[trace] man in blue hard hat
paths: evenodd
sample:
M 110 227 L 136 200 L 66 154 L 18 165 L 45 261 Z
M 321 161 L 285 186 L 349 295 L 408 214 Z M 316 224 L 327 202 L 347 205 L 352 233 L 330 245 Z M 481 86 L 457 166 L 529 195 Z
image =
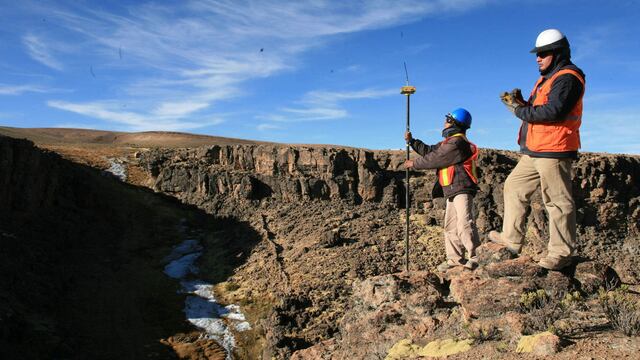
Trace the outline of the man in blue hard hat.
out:
M 470 113 L 462 108 L 458 108 L 445 116 L 444 128 L 441 133 L 444 140 L 434 145 L 428 145 L 417 139 L 412 138 L 411 132 L 405 133 L 405 139 L 410 145 L 421 157 L 405 161 L 405 167 L 417 170 L 428 169 L 436 169 L 437 179 L 432 192 L 433 198 L 446 197 L 446 206 L 444 223 L 445 237 L 445 248 L 447 260 L 438 266 L 438 270 L 442 272 L 457 266 L 463 266 L 467 269 L 473 270 L 478 266 L 476 250 L 480 242 L 473 214 L 473 199 L 478 189 L 477 185 L 476 162 L 478 154 L 478 148 L 466 138 L 466 132 L 471 126 L 472 118 Z M 465 251 L 468 257 L 465 261 Z

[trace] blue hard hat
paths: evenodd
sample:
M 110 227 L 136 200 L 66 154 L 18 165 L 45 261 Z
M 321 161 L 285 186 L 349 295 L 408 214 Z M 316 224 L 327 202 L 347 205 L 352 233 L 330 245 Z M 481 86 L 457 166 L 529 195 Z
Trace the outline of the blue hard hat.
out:
M 472 117 L 471 115 L 466 109 L 462 108 L 458 108 L 447 114 L 447 118 L 452 118 L 457 124 L 465 127 L 466 128 L 470 128 L 472 121 Z

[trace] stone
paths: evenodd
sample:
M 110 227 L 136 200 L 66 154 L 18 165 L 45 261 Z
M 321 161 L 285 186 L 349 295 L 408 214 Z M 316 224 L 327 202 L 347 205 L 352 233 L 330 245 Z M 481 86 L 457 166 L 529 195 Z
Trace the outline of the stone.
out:
M 556 335 L 549 332 L 543 332 L 535 335 L 523 336 L 519 341 L 517 345 L 516 352 L 521 353 L 532 353 L 539 356 L 549 356 L 557 353 L 560 349 L 560 338 Z
M 472 273 L 465 271 L 452 271 L 446 274 L 450 281 L 450 296 L 461 305 L 463 315 L 466 320 L 481 318 L 501 316 L 508 312 L 519 308 L 520 297 L 524 293 L 543 288 L 549 294 L 562 294 L 575 289 L 575 280 L 563 273 L 552 271 L 548 271 L 539 267 L 527 255 L 518 258 L 490 264 Z
M 293 360 L 319 360 L 332 359 L 331 353 L 335 350 L 336 344 L 335 337 L 327 340 L 320 342 L 308 348 L 296 351 L 292 355 L 290 359 Z
M 415 358 L 420 348 L 419 346 L 414 344 L 410 339 L 402 339 L 392 346 L 384 360 L 395 360 L 411 358 Z
M 484 278 L 476 276 L 472 277 L 462 273 L 461 275 L 453 278 L 450 284 L 450 296 L 461 305 L 463 315 L 466 320 L 483 317 L 491 317 L 500 316 L 511 310 L 518 308 L 521 294 L 532 286 L 532 282 L 520 281 L 516 281 L 504 278 L 497 279 L 488 277 Z
M 505 247 L 505 246 L 491 242 L 487 242 L 480 245 L 477 250 L 478 262 L 481 265 L 488 265 L 488 264 L 501 262 L 507 260 L 512 259 L 516 256 Z
M 444 357 L 461 353 L 468 351 L 472 348 L 473 340 L 468 339 L 462 340 L 448 339 L 431 341 L 426 346 L 422 347 L 415 344 L 409 339 L 402 339 L 395 344 L 389 351 L 384 360 L 392 360 L 407 359 L 419 357 Z
M 416 271 L 409 274 L 403 273 L 398 273 L 373 277 L 354 284 L 351 299 L 351 303 L 340 323 L 339 348 L 333 354 L 335 359 L 346 358 L 360 359 L 377 358 L 384 358 L 392 347 L 398 343 L 398 339 L 411 339 L 431 333 L 437 325 L 437 321 L 431 319 L 431 315 L 435 309 L 444 305 L 437 276 L 427 272 Z
M 338 246 L 344 243 L 344 241 L 342 238 L 338 229 L 333 229 L 335 230 L 328 231 L 323 234 L 318 245 L 319 246 L 323 248 L 331 248 L 337 246 Z
M 420 349 L 417 353 L 419 356 L 432 357 L 439 357 L 448 356 L 468 351 L 472 348 L 473 340 L 469 339 L 461 340 L 447 339 L 442 340 L 435 340 L 427 344 L 424 348 Z
M 493 278 L 508 277 L 530 277 L 543 275 L 546 271 L 535 264 L 529 256 L 522 256 L 515 259 L 507 260 L 490 264 L 486 268 L 487 274 Z
M 597 292 L 599 288 L 612 288 L 616 287 L 621 283 L 620 279 L 614 270 L 610 267 L 604 264 L 594 261 L 584 261 L 586 262 L 581 262 L 576 265 L 574 277 L 580 284 L 581 290 L 587 294 L 593 294 Z

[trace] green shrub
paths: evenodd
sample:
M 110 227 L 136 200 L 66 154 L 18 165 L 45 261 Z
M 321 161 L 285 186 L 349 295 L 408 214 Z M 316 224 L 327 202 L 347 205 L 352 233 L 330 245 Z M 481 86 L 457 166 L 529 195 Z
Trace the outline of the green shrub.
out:
M 640 335 L 640 306 L 637 299 L 629 292 L 628 286 L 624 285 L 614 290 L 608 290 L 600 289 L 599 296 L 599 302 L 603 309 L 612 327 L 623 332 L 626 336 L 635 336 Z
M 521 308 L 524 312 L 529 312 L 535 309 L 539 309 L 545 306 L 549 301 L 549 297 L 544 289 L 538 289 L 538 290 L 521 294 L 520 300 L 520 304 Z
M 563 321 L 558 321 L 564 319 L 569 319 L 572 311 L 577 308 L 584 306 L 584 300 L 579 292 L 567 293 L 558 293 L 548 294 L 544 289 L 542 289 L 521 294 L 520 303 L 521 312 L 527 314 L 523 330 L 525 334 L 533 334 L 539 332 L 549 331 L 557 335 L 562 335 L 573 331 L 572 325 L 569 320 Z
M 467 339 L 471 339 L 476 343 L 480 343 L 488 341 L 498 340 L 502 338 L 502 335 L 500 331 L 496 326 L 488 324 L 476 324 L 462 323 L 462 331 Z

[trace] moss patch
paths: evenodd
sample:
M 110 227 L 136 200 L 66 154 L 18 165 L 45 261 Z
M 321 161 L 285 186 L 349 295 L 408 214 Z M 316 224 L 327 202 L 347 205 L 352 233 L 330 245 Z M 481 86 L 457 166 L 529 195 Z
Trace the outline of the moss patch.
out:
M 533 335 L 527 336 L 523 336 L 519 341 L 515 352 L 522 353 L 529 353 L 534 351 L 534 347 L 541 338 L 548 336 L 553 336 L 552 332 L 547 331 Z
M 474 341 L 469 339 L 463 340 L 446 339 L 442 340 L 436 340 L 429 343 L 423 347 L 413 344 L 411 340 L 403 339 L 394 345 L 389 351 L 385 360 L 405 359 L 419 357 L 436 357 L 447 356 L 465 352 L 471 349 L 473 342 Z

